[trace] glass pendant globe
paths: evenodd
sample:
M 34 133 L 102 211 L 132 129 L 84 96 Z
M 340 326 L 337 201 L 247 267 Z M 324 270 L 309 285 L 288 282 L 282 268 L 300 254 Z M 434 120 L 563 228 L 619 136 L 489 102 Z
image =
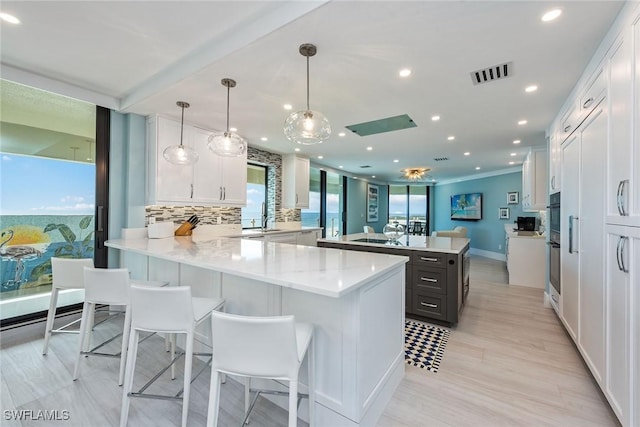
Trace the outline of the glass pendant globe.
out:
M 327 118 L 320 112 L 310 110 L 294 112 L 285 119 L 284 132 L 285 136 L 291 141 L 303 145 L 311 145 L 320 143 L 329 138 L 331 131 L 331 127 Z
M 242 137 L 232 132 L 223 132 L 225 133 L 211 135 L 208 140 L 208 148 L 213 152 L 221 156 L 232 157 L 242 156 L 247 150 L 247 143 Z
M 191 148 L 183 145 L 168 146 L 163 152 L 163 157 L 169 162 L 176 165 L 191 165 L 195 164 L 199 160 L 199 156 L 197 152 Z

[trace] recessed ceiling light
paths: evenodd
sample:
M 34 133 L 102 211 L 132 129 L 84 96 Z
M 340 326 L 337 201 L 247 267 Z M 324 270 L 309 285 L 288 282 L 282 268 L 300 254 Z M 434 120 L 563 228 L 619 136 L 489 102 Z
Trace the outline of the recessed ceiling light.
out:
M 302 149 L 298 148 L 295 148 L 294 151 L 296 152 L 298 152 Z
M 438 121 L 440 120 L 440 116 L 439 115 L 435 115 L 431 117 L 431 120 L 434 121 Z
M 338 167 L 341 169 L 343 169 L 343 166 L 341 165 Z
M 283 107 L 285 110 L 292 110 L 292 108 L 293 108 L 291 104 L 284 104 Z
M 478 166 L 474 168 L 476 169 L 474 170 L 479 170 L 482 168 Z
M 340 137 L 344 137 L 346 135 L 345 132 L 341 132 L 337 135 Z
M 468 156 L 472 153 L 468 152 L 465 152 L 463 154 L 466 156 Z
M 324 156 L 320 155 L 316 157 L 319 159 L 323 159 L 323 157 Z
M 261 141 L 266 141 L 269 139 L 266 137 L 261 137 Z
M 6 13 L 0 13 L 0 20 L 13 24 L 20 24 L 21 22 L 18 18 L 10 14 Z
M 520 144 L 521 142 L 521 140 L 515 140 L 514 139 L 513 144 Z
M 514 161 L 510 161 L 509 164 L 510 165 L 512 165 L 516 163 Z
M 432 178 L 432 182 L 435 182 L 437 180 L 434 178 Z
M 525 91 L 529 93 L 532 92 L 537 91 L 538 88 L 537 85 L 530 85 L 525 88 Z
M 374 175 L 370 176 L 373 178 L 376 178 L 376 176 Z
M 409 69 L 408 68 L 404 68 L 399 71 L 399 76 L 402 77 L 406 77 L 410 76 L 412 71 Z
M 233 127 L 231 127 L 228 129 L 232 132 L 237 132 L 237 128 Z
M 394 163 L 398 163 L 400 161 L 398 159 L 394 159 L 393 161 Z
M 552 21 L 556 19 L 562 14 L 562 10 L 560 9 L 554 9 L 545 13 L 541 18 L 542 22 L 547 22 Z
M 517 153 L 513 152 L 509 154 L 511 155 L 510 156 L 514 157 L 515 155 L 516 157 Z
M 367 151 L 372 151 L 373 147 L 369 146 L 367 147 L 366 148 Z
M 520 120 L 519 122 L 518 120 L 518 125 L 523 125 L 527 124 L 527 120 Z
M 448 140 L 450 141 L 455 140 L 455 136 L 448 136 L 447 139 Z

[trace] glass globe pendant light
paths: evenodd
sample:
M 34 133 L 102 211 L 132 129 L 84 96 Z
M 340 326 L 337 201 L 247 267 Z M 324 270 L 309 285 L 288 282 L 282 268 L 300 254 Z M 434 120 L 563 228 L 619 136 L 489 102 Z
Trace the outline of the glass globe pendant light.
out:
M 230 131 L 229 124 L 229 98 L 230 88 L 236 86 L 236 82 L 234 80 L 227 78 L 221 79 L 221 84 L 227 88 L 227 114 L 226 131 L 223 133 L 217 133 L 210 136 L 208 140 L 208 146 L 211 151 L 221 156 L 232 157 L 242 156 L 247 150 L 247 142 L 237 134 Z
M 193 165 L 198 161 L 199 157 L 198 153 L 190 147 L 183 145 L 184 110 L 185 108 L 189 108 L 191 104 L 181 101 L 175 103 L 182 108 L 182 113 L 180 135 L 180 143 L 181 144 L 167 147 L 163 152 L 163 157 L 169 162 L 176 165 Z
M 331 127 L 327 118 L 321 113 L 317 111 L 312 111 L 309 106 L 309 57 L 314 56 L 317 52 L 317 48 L 314 44 L 300 44 L 299 53 L 307 58 L 307 109 L 303 111 L 297 111 L 288 116 L 284 125 L 284 135 L 291 141 L 304 145 L 311 145 L 320 143 L 329 138 L 331 131 Z

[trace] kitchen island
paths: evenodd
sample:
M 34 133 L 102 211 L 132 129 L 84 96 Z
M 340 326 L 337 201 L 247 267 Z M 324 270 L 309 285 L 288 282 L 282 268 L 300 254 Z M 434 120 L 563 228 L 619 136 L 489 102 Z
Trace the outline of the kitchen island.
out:
M 118 239 L 105 242 L 109 248 L 136 255 L 137 259 L 145 258 L 147 277 L 133 277 L 151 280 L 167 280 L 178 286 L 190 285 L 195 296 L 223 296 L 227 302 L 224 310 L 234 313 L 252 315 L 270 315 L 293 314 L 298 321 L 314 323 L 315 344 L 316 426 L 374 426 L 404 374 L 404 298 L 406 257 L 382 254 L 373 255 L 356 252 L 278 243 L 253 239 L 171 237 L 163 239 Z M 198 341 L 209 342 L 210 330 L 198 330 Z M 302 403 L 300 417 L 306 417 L 306 405 Z M 286 408 L 286 398 L 274 402 Z M 306 373 L 301 373 L 301 382 L 305 381 Z
M 394 241 L 389 240 L 384 234 L 370 233 L 357 233 L 318 240 L 318 247 L 324 247 L 376 253 L 383 253 L 409 256 L 410 260 L 406 267 L 405 311 L 408 317 L 444 323 L 450 325 L 457 323 L 469 289 L 469 238 L 458 238 L 404 235 Z

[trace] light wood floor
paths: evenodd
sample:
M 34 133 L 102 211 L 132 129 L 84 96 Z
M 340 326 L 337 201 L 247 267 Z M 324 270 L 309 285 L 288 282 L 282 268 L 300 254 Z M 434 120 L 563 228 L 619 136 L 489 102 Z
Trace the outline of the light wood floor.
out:
M 434 373 L 407 365 L 405 376 L 377 426 L 617 426 L 617 422 L 552 310 L 542 306 L 542 290 L 508 286 L 504 263 L 476 257 L 471 262 L 471 290 L 460 323 L 454 328 L 438 372 Z M 56 335 L 51 339 L 48 357 L 41 356 L 43 323 L 1 333 L 0 352 L 2 426 L 118 426 L 122 390 L 117 384 L 117 359 L 91 357 L 83 360 L 80 379 L 76 382 L 71 380 L 77 335 Z M 129 426 L 179 426 L 181 406 L 175 402 L 137 399 L 132 402 Z M 242 389 L 236 382 L 228 381 L 222 388 L 220 426 L 238 425 L 242 417 Z M 206 420 L 209 369 L 192 384 L 189 426 L 204 426 Z M 155 367 L 163 364 L 168 356 L 163 351 L 163 340 L 154 337 L 144 343 L 137 369 L 137 376 L 150 378 Z M 15 422 L 6 419 L 4 410 L 69 410 L 69 420 L 55 422 L 31 421 Z M 251 425 L 256 426 L 286 426 L 286 412 L 264 399 L 260 399 Z M 178 391 L 180 380 L 161 379 L 154 392 Z

